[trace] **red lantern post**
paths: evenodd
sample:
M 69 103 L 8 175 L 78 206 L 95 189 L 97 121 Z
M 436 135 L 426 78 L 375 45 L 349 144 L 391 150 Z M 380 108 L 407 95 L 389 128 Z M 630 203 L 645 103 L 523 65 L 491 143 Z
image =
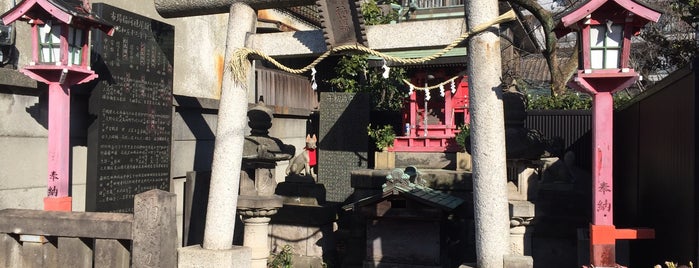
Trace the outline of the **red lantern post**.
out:
M 562 33 L 567 33 L 573 28 L 579 31 L 580 35 L 582 65 L 569 86 L 591 95 L 593 99 L 592 116 L 593 120 L 592 185 L 592 199 L 593 216 L 590 228 L 590 248 L 591 264 L 595 267 L 616 267 L 615 244 L 618 239 L 654 238 L 654 229 L 616 229 L 613 222 L 613 110 L 613 102 L 612 93 L 630 86 L 640 77 L 629 65 L 631 37 L 639 32 L 641 27 L 651 21 L 657 22 L 661 13 L 632 0 L 591 0 L 562 17 L 559 28 L 563 28 Z
M 19 71 L 35 80 L 48 84 L 49 88 L 48 166 L 47 183 L 47 196 L 44 200 L 44 210 L 72 211 L 72 201 L 69 195 L 70 185 L 69 163 L 70 151 L 69 141 L 70 121 L 70 86 L 87 82 L 94 79 L 98 76 L 89 67 L 89 33 L 92 28 L 97 28 L 111 35 L 115 28 L 90 12 L 90 6 L 87 0 L 24 0 L 0 17 L 5 25 L 12 23 L 17 20 L 27 21 L 32 27 L 32 62 Z

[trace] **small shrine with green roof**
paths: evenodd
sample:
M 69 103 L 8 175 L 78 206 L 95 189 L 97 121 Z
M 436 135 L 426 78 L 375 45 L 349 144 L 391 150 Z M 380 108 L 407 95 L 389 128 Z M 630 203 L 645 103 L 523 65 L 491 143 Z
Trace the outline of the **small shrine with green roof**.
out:
M 359 212 L 366 220 L 366 257 L 364 261 L 364 267 L 379 267 L 383 265 L 402 267 L 443 267 L 446 259 L 446 252 L 443 252 L 445 241 L 442 231 L 446 219 L 452 211 L 464 203 L 463 199 L 427 187 L 425 181 L 420 178 L 420 173 L 412 166 L 403 170 L 398 168 L 391 171 L 386 177 L 386 182 L 382 185 L 383 191 L 374 195 L 369 196 L 342 207 L 346 210 L 353 210 Z

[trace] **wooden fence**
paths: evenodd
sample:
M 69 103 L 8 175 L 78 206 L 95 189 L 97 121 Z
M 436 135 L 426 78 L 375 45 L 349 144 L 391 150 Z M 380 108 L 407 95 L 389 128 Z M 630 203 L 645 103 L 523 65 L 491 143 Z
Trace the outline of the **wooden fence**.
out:
M 169 193 L 159 190 L 152 190 L 136 195 L 134 203 L 134 214 L 114 213 L 45 211 L 13 209 L 0 210 L 0 267 L 177 267 L 177 239 L 175 207 L 176 203 L 175 194 Z
M 311 83 L 308 77 L 286 73 L 282 71 L 258 67 L 255 69 L 256 75 L 256 101 L 262 96 L 266 105 L 290 108 L 302 108 L 311 110 L 318 108 L 318 102 L 316 93 L 311 87 Z
M 527 118 L 525 122 L 525 127 L 530 129 L 537 130 L 547 138 L 559 137 L 563 139 L 564 145 L 564 151 L 572 151 L 575 155 L 575 165 L 579 167 L 587 170 L 591 169 L 592 146 L 591 141 L 591 128 L 592 122 L 590 110 L 527 110 Z

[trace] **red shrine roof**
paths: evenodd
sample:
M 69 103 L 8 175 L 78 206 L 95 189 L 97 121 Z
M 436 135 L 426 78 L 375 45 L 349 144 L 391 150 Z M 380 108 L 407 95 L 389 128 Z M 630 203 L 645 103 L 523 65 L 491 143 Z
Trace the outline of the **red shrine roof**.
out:
M 25 20 L 45 18 L 51 16 L 66 24 L 74 24 L 77 22 L 86 24 L 99 29 L 111 36 L 114 31 L 114 26 L 92 13 L 89 6 L 86 7 L 83 0 L 24 0 L 8 11 L 0 16 L 4 24 L 9 24 L 17 20 Z

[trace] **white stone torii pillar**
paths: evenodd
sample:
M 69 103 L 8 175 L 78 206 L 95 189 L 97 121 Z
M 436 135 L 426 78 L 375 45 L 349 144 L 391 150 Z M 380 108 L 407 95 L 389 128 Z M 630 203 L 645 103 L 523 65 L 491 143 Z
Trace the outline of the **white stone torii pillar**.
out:
M 231 67 L 227 64 L 223 72 L 223 76 L 218 116 L 209 195 L 203 245 L 204 249 L 230 249 L 232 245 L 235 223 L 244 138 L 247 122 L 247 84 L 250 79 L 250 72 L 246 76 L 248 81 L 235 81 Z M 224 60 L 226 64 L 230 63 L 234 51 L 245 46 L 248 34 L 256 32 L 256 11 L 246 4 L 240 3 L 235 3 L 230 7 L 230 11 Z
M 477 267 L 502 268 L 504 264 L 504 256 L 508 253 L 509 241 L 509 226 L 506 161 L 504 117 L 501 81 L 501 61 L 500 38 L 497 33 L 498 26 L 494 25 L 491 29 L 476 35 L 469 39 L 467 58 L 469 81 L 469 97 L 471 101 L 471 141 L 472 145 L 474 213 L 476 236 Z M 495 19 L 499 13 L 497 0 L 472 0 L 467 2 L 467 18 L 470 25 L 478 25 Z
M 227 64 L 223 72 L 223 77 L 219 107 L 213 160 L 203 244 L 203 249 L 197 246 L 185 248 L 179 250 L 178 262 L 180 267 L 251 267 L 251 248 L 233 246 L 233 238 L 235 227 L 236 215 L 244 139 L 247 122 L 247 86 L 251 73 L 246 73 L 247 81 L 234 81 L 233 70 Z M 256 12 L 249 5 L 242 3 L 234 3 L 230 7 L 224 62 L 230 63 L 234 51 L 245 46 L 250 35 L 255 33 L 256 19 Z

